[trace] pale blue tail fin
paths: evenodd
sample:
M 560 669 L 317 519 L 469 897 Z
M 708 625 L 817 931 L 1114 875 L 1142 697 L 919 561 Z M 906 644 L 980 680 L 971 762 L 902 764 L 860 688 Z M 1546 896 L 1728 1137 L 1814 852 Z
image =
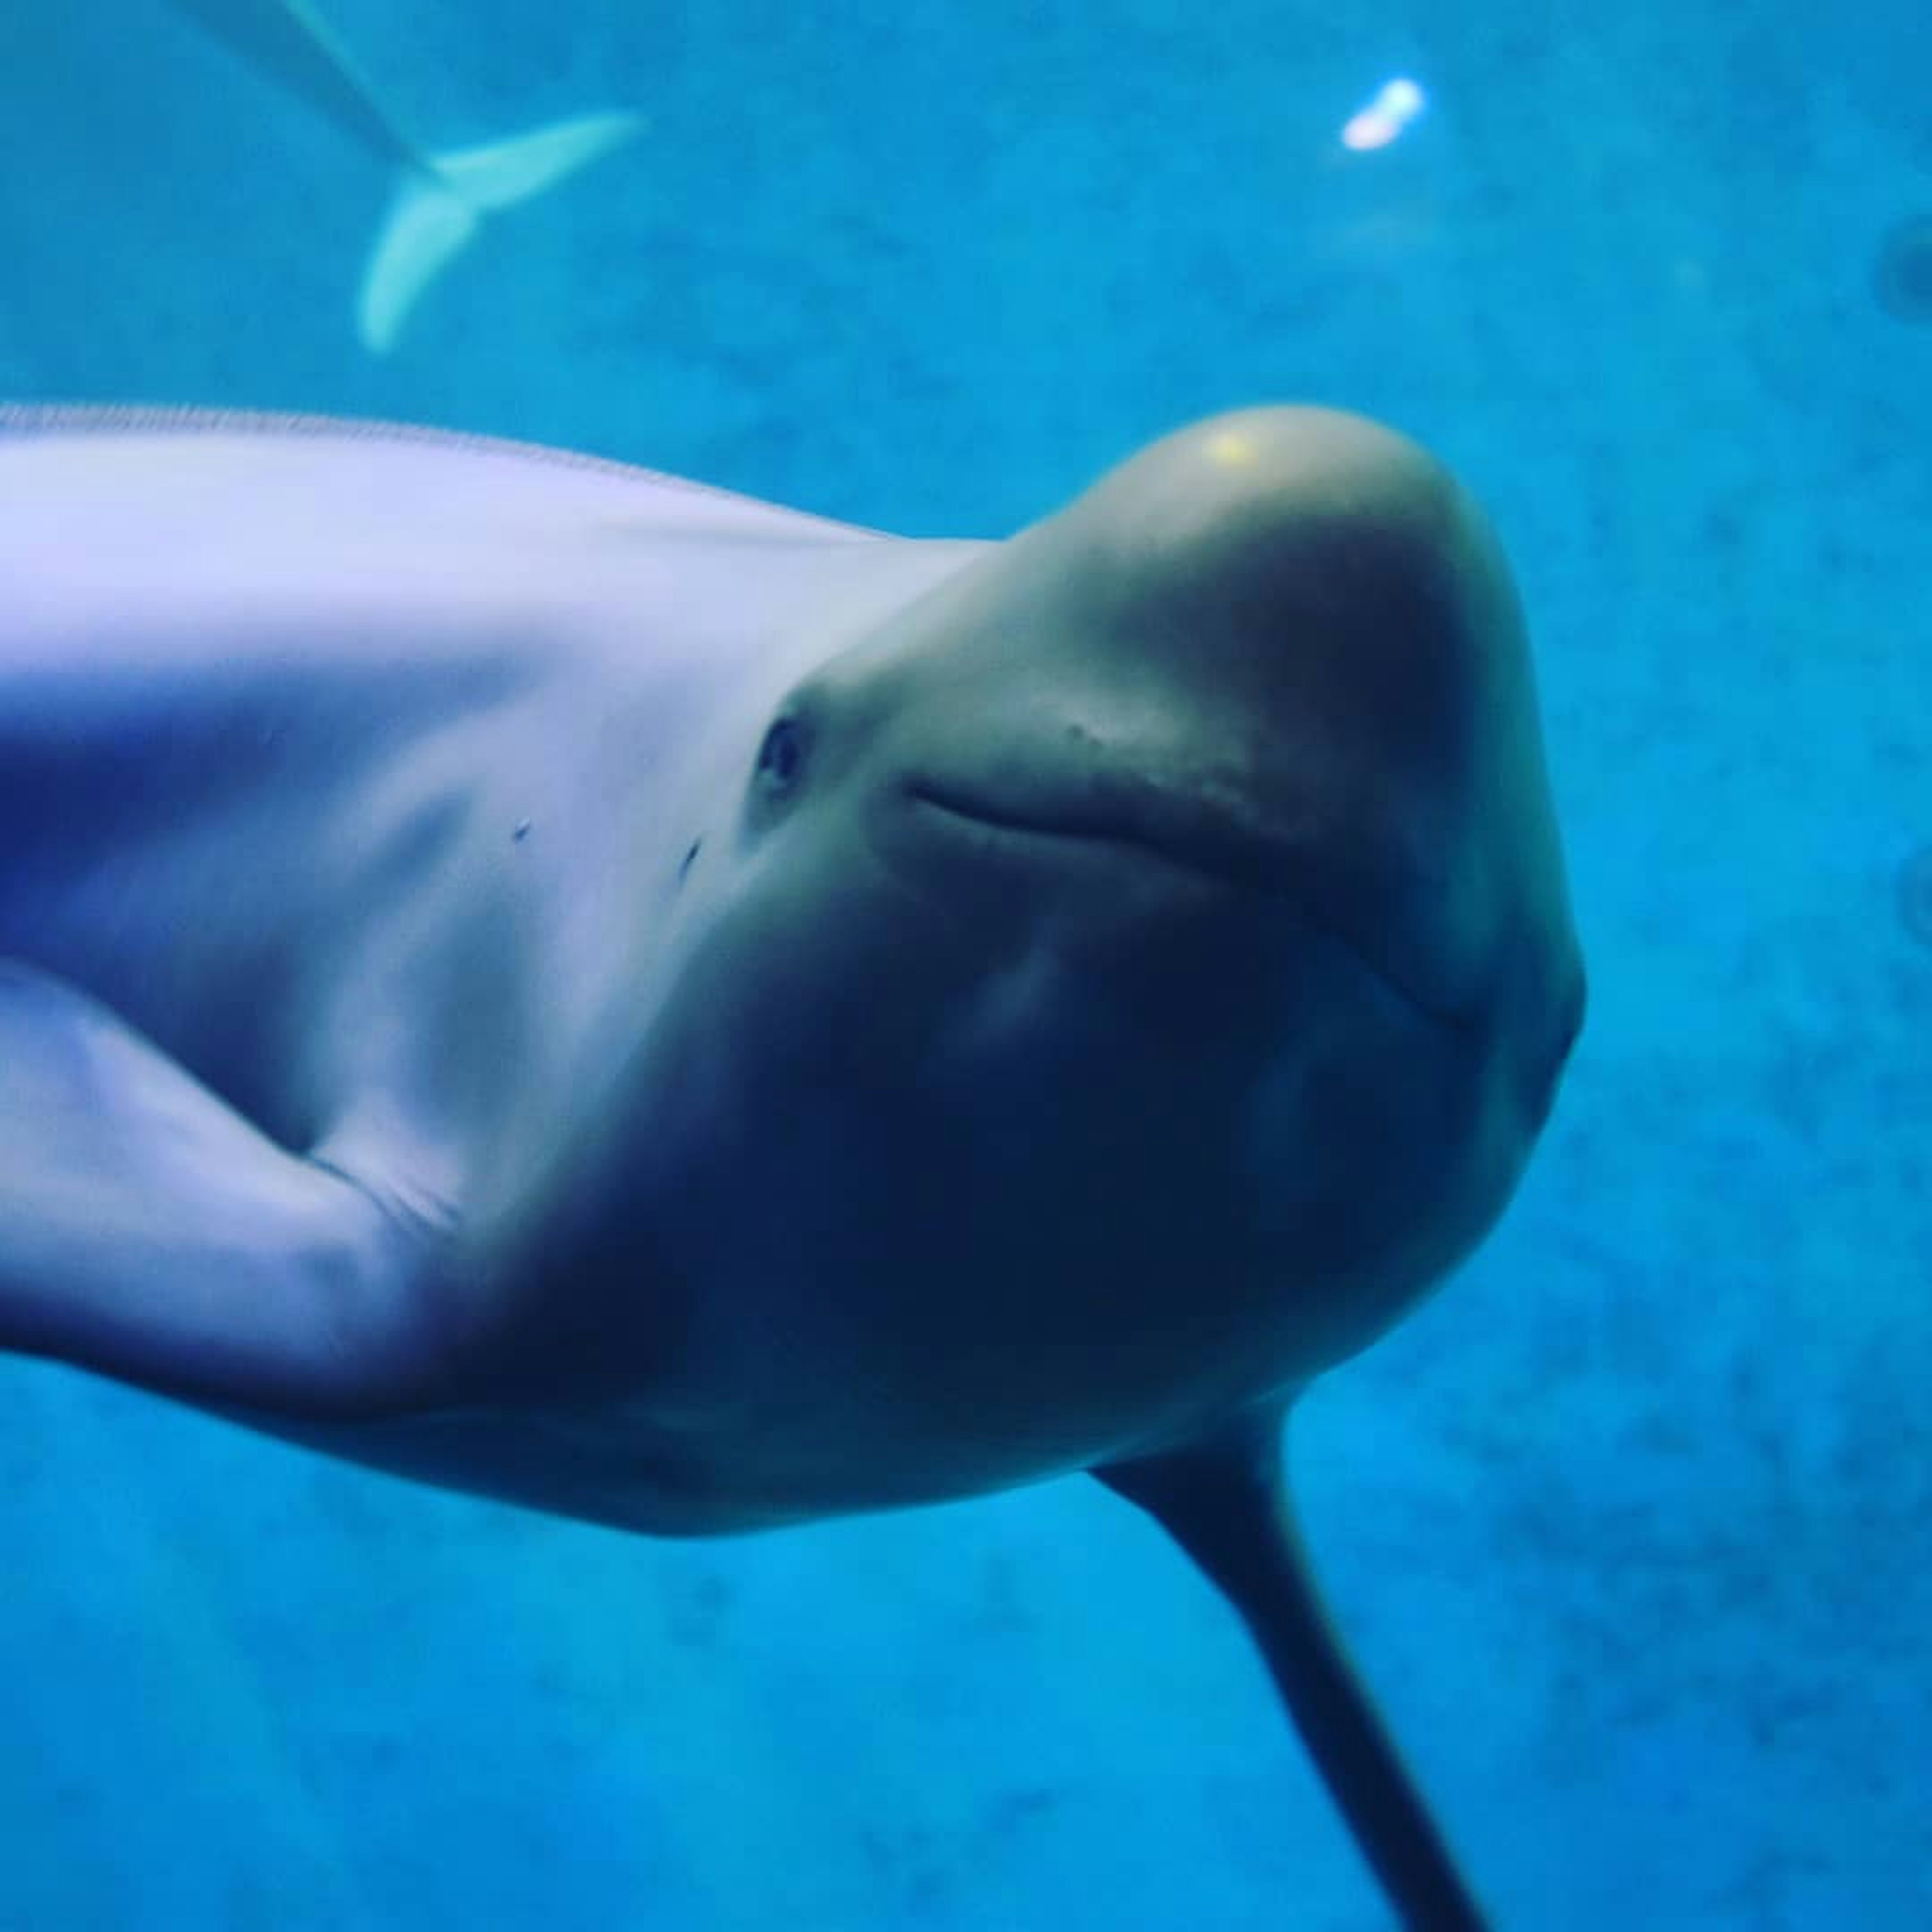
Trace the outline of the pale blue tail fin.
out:
M 604 112 L 574 118 L 507 140 L 432 156 L 405 176 L 368 258 L 357 302 L 357 332 L 363 346 L 374 353 L 386 353 L 394 345 L 414 306 L 429 284 L 475 236 L 486 214 L 532 199 L 643 130 L 643 118 L 627 112 Z

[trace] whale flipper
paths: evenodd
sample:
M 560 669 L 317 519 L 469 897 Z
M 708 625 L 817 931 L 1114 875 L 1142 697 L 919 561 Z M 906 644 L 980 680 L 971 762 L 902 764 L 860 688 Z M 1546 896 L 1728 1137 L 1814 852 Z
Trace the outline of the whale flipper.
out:
M 1486 1924 L 1344 1648 L 1321 1599 L 1287 1493 L 1280 1448 L 1283 1411 L 1274 1408 L 1240 1418 L 1216 1436 L 1178 1450 L 1094 1470 L 1099 1480 L 1154 1516 L 1241 1615 L 1331 1796 L 1408 1932 L 1482 1932 Z
M 332 1422 L 370 1418 L 425 1391 L 439 1309 L 431 1288 L 436 1257 L 433 1237 L 337 1166 L 292 1154 L 272 1141 L 111 1011 L 59 979 L 10 960 L 0 960 L 0 1349 L 64 1360 L 198 1406 Z
M 428 285 L 478 232 L 484 215 L 536 197 L 634 136 L 645 124 L 640 116 L 626 112 L 602 112 L 577 117 L 502 141 L 428 158 L 405 172 L 368 260 L 356 303 L 358 338 L 371 352 L 382 354 L 392 348 L 415 304 Z

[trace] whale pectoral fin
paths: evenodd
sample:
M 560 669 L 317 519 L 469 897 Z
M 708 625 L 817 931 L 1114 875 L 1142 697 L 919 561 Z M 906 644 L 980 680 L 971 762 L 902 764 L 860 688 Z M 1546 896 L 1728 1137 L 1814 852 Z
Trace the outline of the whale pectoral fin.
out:
M 351 1180 L 276 1145 L 117 1016 L 64 981 L 0 959 L 0 1349 L 50 1356 L 199 1405 L 326 1421 L 359 1420 L 410 1405 L 429 1378 L 439 1298 L 433 1244 Z
M 1244 1618 L 1329 1790 L 1403 1924 L 1414 1932 L 1480 1932 L 1484 1922 L 1341 1643 L 1318 1592 L 1286 1492 L 1280 1445 L 1284 1410 L 1275 1406 L 1238 1418 L 1222 1432 L 1183 1448 L 1095 1470 L 1100 1480 L 1153 1515 L 1228 1599 Z

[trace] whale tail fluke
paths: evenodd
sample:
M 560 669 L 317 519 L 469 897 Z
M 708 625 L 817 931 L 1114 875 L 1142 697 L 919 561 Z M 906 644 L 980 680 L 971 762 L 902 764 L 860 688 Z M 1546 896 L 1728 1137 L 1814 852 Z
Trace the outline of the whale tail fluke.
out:
M 356 306 L 357 334 L 371 353 L 385 354 L 394 346 L 414 307 L 429 285 L 476 234 L 485 215 L 532 200 L 641 132 L 645 123 L 638 115 L 620 112 L 591 114 L 550 124 L 509 140 L 430 156 L 406 173 L 386 214 L 365 267 Z

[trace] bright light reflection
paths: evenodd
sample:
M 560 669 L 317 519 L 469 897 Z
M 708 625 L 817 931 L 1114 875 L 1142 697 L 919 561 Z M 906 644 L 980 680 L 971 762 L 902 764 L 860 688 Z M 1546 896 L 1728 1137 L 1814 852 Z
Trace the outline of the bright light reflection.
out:
M 1421 114 L 1426 104 L 1423 89 L 1411 79 L 1399 77 L 1385 82 L 1368 104 L 1348 121 L 1340 134 L 1343 146 L 1358 152 L 1388 147 Z

